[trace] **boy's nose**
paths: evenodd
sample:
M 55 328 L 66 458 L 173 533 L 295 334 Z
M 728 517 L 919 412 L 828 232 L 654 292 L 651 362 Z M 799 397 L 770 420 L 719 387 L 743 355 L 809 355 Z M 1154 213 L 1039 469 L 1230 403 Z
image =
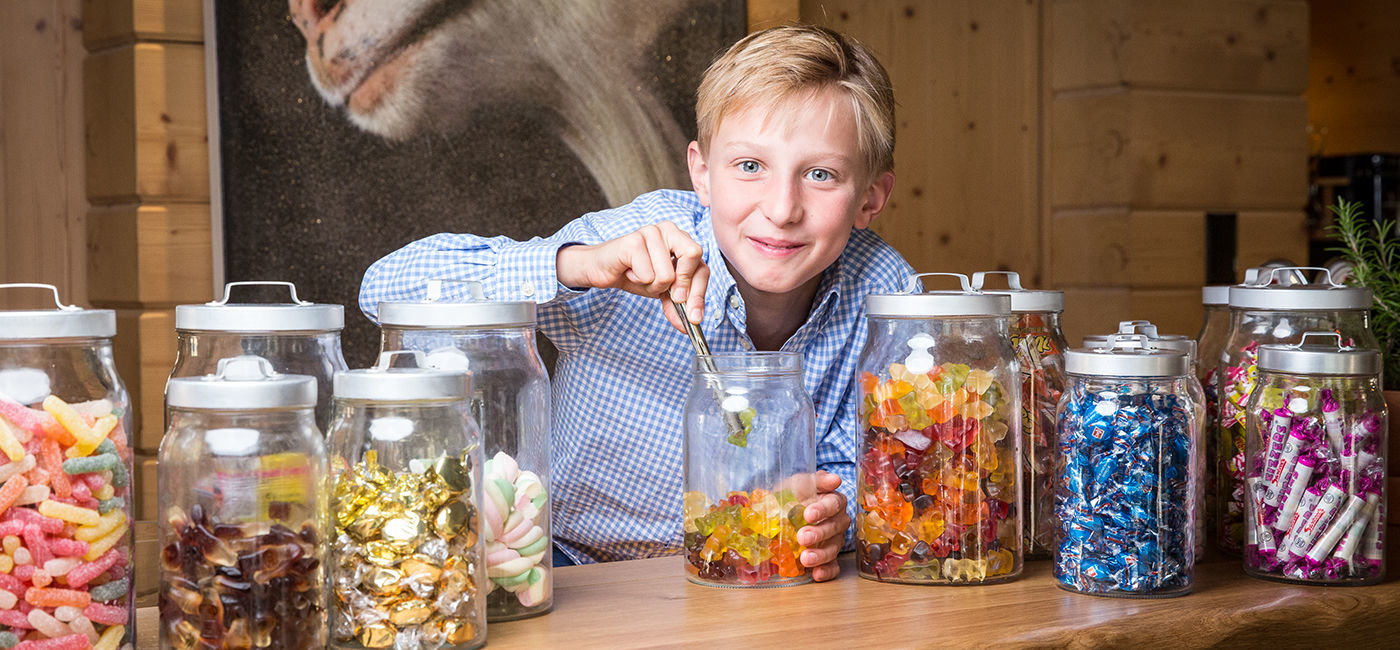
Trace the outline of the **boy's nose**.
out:
M 781 226 L 799 222 L 802 215 L 800 180 L 773 180 L 770 185 L 770 190 L 763 207 L 766 218 L 771 222 Z

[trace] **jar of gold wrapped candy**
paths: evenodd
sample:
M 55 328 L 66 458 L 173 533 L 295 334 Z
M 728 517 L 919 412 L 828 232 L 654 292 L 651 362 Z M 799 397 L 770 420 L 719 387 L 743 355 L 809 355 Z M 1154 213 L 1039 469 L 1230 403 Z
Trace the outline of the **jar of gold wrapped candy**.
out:
M 476 648 L 485 643 L 485 567 L 480 517 L 476 509 L 482 454 L 477 429 L 466 409 L 471 383 L 468 372 L 428 369 L 421 352 L 385 352 L 374 368 L 338 373 L 335 377 L 332 426 L 328 436 L 331 459 L 333 539 L 332 544 L 332 646 L 339 648 Z M 549 540 L 539 536 L 532 547 L 535 553 L 547 553 Z M 413 359 L 413 365 L 392 368 L 395 359 Z
M 326 532 L 327 464 L 323 440 L 315 424 L 316 380 L 310 376 L 277 374 L 268 361 L 255 355 L 223 359 L 212 376 L 170 379 L 166 392 L 171 424 L 161 444 L 158 467 L 161 557 L 160 578 L 161 648 L 234 647 L 314 648 L 326 646 L 326 594 L 323 575 Z
M 1009 337 L 1010 297 L 974 290 L 964 274 L 930 273 L 912 276 L 907 293 L 867 296 L 866 305 L 870 333 L 859 363 L 857 519 L 855 525 L 860 576 L 881 581 L 926 584 L 978 584 L 1014 579 L 1022 571 L 1022 507 L 1020 478 L 1021 418 L 1018 362 Z M 924 291 L 920 283 L 923 276 L 951 276 L 961 279 L 961 291 Z
M 469 369 L 472 375 L 471 414 L 480 427 L 483 441 L 482 510 L 487 572 L 490 581 L 484 598 L 489 622 L 513 620 L 546 613 L 552 608 L 551 496 L 549 483 L 551 390 L 548 374 L 538 351 L 535 335 L 536 305 L 532 302 L 501 302 L 484 300 L 479 283 L 429 280 L 426 301 L 381 303 L 379 312 L 383 334 L 382 350 L 417 350 L 426 353 L 428 366 L 445 369 Z

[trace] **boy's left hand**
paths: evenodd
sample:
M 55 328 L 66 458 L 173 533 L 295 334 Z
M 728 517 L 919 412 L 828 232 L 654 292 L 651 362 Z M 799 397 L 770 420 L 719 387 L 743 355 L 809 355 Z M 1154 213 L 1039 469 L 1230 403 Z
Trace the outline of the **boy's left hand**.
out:
M 815 581 L 833 580 L 839 573 L 837 558 L 844 541 L 845 532 L 849 528 L 851 521 L 846 509 L 847 501 L 844 495 L 835 491 L 842 483 L 840 476 L 821 470 L 816 473 L 817 499 L 806 507 L 803 514 L 808 524 L 797 532 L 797 541 L 806 547 L 799 559 L 802 565 L 812 569 L 812 576 Z

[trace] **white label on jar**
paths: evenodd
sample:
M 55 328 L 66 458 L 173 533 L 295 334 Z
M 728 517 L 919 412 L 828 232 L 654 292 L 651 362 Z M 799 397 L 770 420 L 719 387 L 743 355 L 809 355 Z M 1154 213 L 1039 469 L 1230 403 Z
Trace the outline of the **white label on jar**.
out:
M 1297 530 L 1301 528 L 1303 521 L 1321 499 L 1321 493 L 1316 491 L 1305 491 L 1295 510 L 1286 521 L 1282 517 L 1276 523 L 1275 528 L 1286 533 L 1280 545 L 1285 553 Z M 1276 524 L 1286 524 L 1281 527 Z
M 1342 500 L 1347 496 L 1345 490 L 1336 485 L 1331 485 L 1318 503 L 1300 524 L 1288 545 L 1284 550 L 1285 560 L 1292 557 L 1304 555 L 1341 508 Z

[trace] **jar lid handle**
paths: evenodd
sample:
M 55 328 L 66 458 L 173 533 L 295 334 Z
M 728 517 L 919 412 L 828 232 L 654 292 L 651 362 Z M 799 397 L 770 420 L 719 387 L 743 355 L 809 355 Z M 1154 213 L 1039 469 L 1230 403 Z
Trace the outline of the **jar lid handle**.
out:
M 1145 336 L 1149 339 L 1154 339 L 1159 338 L 1159 333 L 1157 327 L 1149 321 L 1145 320 L 1133 320 L 1131 321 L 1120 321 L 1118 329 L 1118 334 L 1140 334 Z
M 260 381 L 277 378 L 279 375 L 270 361 L 263 357 L 255 355 L 241 355 L 218 360 L 215 374 L 204 377 L 210 380 L 235 381 Z
M 1140 333 L 1116 333 L 1108 336 L 1107 346 L 1093 349 L 1094 353 L 1107 354 L 1112 354 L 1120 350 L 1127 350 L 1148 349 L 1150 345 L 1149 337 Z
M 471 300 L 479 302 L 485 300 L 484 290 L 481 282 L 474 280 L 462 280 L 443 278 L 433 278 L 426 281 L 426 301 L 437 302 L 443 298 L 442 291 L 444 283 L 461 284 L 465 285 Z
M 286 281 L 240 281 L 226 283 L 223 296 L 220 300 L 212 301 L 206 304 L 210 306 L 222 306 L 227 304 L 230 298 L 232 288 L 240 286 L 286 286 L 289 290 L 292 303 L 300 306 L 313 305 L 314 303 L 299 299 L 294 283 Z
M 971 289 L 979 291 L 983 289 L 986 276 L 991 275 L 1001 275 L 1006 276 L 1009 290 L 1016 291 L 1021 291 L 1025 290 L 1021 284 L 1018 272 L 1012 271 L 983 271 L 972 274 Z
M 427 361 L 427 357 L 422 351 L 414 350 L 393 350 L 382 352 L 379 356 L 377 362 L 371 369 L 373 371 L 384 372 L 396 367 L 420 369 L 426 369 L 431 367 Z M 402 365 L 396 366 L 395 361 L 410 356 L 413 360 L 413 366 Z
M 1355 347 L 1346 345 L 1342 335 L 1338 332 L 1332 331 L 1310 331 L 1304 333 L 1298 342 L 1290 347 L 1299 349 L 1308 344 L 1309 338 L 1318 339 L 1329 339 L 1334 342 L 1339 351 L 1352 351 Z
M 1289 280 L 1290 276 L 1285 276 L 1281 279 L 1277 276 L 1280 271 L 1291 273 L 1311 270 L 1321 272 L 1325 278 L 1325 284 L 1330 287 L 1340 287 L 1344 286 L 1333 279 L 1331 270 L 1326 267 L 1296 266 L 1283 266 L 1279 267 L 1270 267 L 1252 268 L 1247 270 L 1244 286 L 1261 287 L 1270 285 L 1277 279 L 1282 283 Z
M 968 276 L 960 273 L 940 272 L 929 272 L 927 273 L 915 273 L 910 276 L 906 293 L 921 293 L 923 289 L 922 278 L 936 276 L 956 277 L 960 279 L 961 289 L 964 293 L 981 293 L 980 291 L 973 288 L 970 283 Z
M 58 290 L 55 285 L 43 283 L 0 283 L 0 289 L 34 288 L 39 289 L 49 289 L 52 293 L 57 311 L 82 311 L 81 307 L 74 305 L 66 305 L 61 302 Z

